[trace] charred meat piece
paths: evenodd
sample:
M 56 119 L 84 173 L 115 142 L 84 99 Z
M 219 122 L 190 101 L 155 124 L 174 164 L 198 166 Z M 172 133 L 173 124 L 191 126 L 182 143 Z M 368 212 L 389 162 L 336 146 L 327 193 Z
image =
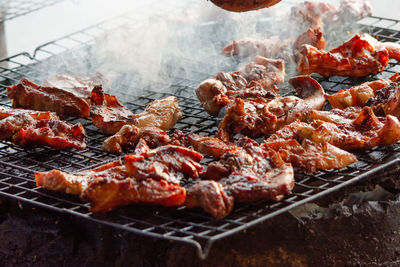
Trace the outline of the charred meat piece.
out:
M 190 133 L 186 135 L 187 143 L 192 146 L 195 150 L 203 154 L 214 157 L 215 158 L 219 158 L 226 153 L 235 149 L 237 148 L 232 144 L 226 143 L 215 137 L 201 136 L 197 135 L 193 133 Z
M 182 118 L 182 114 L 179 106 L 177 98 L 173 96 L 170 96 L 163 99 L 159 99 L 155 100 L 148 104 L 148 105 L 143 112 L 133 115 L 131 119 L 132 124 L 140 128 L 147 127 L 156 127 L 162 130 L 168 130 L 174 127 L 178 120 Z
M 216 75 L 213 79 L 209 79 L 201 83 L 195 92 L 203 108 L 211 115 L 216 116 L 222 108 L 231 102 L 236 98 L 243 98 L 262 97 L 273 98 L 276 94 L 275 88 L 271 88 L 273 85 L 283 83 L 285 72 L 285 63 L 281 60 L 275 60 L 257 56 L 253 61 L 237 72 L 225 73 L 221 72 Z
M 211 2 L 223 9 L 230 11 L 237 12 L 243 12 L 269 7 L 276 4 L 280 2 L 282 0 L 256 0 L 258 1 L 250 0 L 211 0 Z
M 19 83 L 7 88 L 7 94 L 11 101 L 14 108 L 20 108 L 44 111 L 52 111 L 57 113 L 61 118 L 72 117 L 82 117 L 86 118 L 89 117 L 90 111 L 89 103 L 85 99 L 73 92 L 53 87 L 40 86 L 32 82 L 25 78 L 22 78 Z
M 325 103 L 324 91 L 318 82 L 308 76 L 297 76 L 289 81 L 303 99 L 294 96 L 278 97 L 272 100 L 264 98 L 244 99 L 236 98 L 234 102 L 228 106 L 226 113 L 219 126 L 219 130 L 217 137 L 226 142 L 233 140 L 235 134 L 240 133 L 250 137 L 257 137 L 270 134 L 278 130 L 284 126 L 298 119 L 303 120 L 308 120 L 312 109 L 322 109 Z
M 211 180 L 198 180 L 192 185 L 187 189 L 187 196 L 185 204 L 188 208 L 195 207 L 200 207 L 206 212 L 210 214 L 217 219 L 221 219 L 227 216 L 232 211 L 234 204 L 234 198 L 227 193 L 223 188 L 221 184 L 215 181 Z
M 263 148 L 256 142 L 248 138 L 243 138 L 238 143 L 239 149 L 225 154 L 219 161 L 211 162 L 208 166 L 207 170 L 205 174 L 205 178 L 216 181 L 221 184 L 223 189 L 237 201 L 247 202 L 261 200 L 271 200 L 278 201 L 291 192 L 294 185 L 294 179 L 292 166 L 283 162 L 278 153 L 269 148 Z
M 38 187 L 59 191 L 71 194 L 79 194 L 82 199 L 90 202 L 91 205 L 90 210 L 93 212 L 103 212 L 108 211 L 118 206 L 133 203 L 142 203 L 157 204 L 167 206 L 177 206 L 183 204 L 186 198 L 186 192 L 184 188 L 175 184 L 171 184 L 164 180 L 157 181 L 152 179 L 138 180 L 129 176 L 124 165 L 119 161 L 115 161 L 91 170 L 83 171 L 74 174 L 70 174 L 56 170 L 48 172 L 43 172 L 35 173 L 36 182 Z
M 90 116 L 93 124 L 100 130 L 105 133 L 110 134 L 114 134 L 119 131 L 121 127 L 129 123 L 133 115 L 133 113 L 118 101 L 118 99 L 114 96 L 104 93 L 101 86 L 97 86 L 92 90 L 90 98 L 91 100 L 91 105 Z
M 390 55 L 385 43 L 381 43 L 374 38 L 367 34 L 360 35 L 356 34 L 355 36 L 338 47 L 328 52 L 322 51 L 310 45 L 303 45 L 300 50 L 300 60 L 297 69 L 300 74 L 310 74 L 314 72 L 327 77 L 336 75 L 340 76 L 361 77 L 381 72 L 388 64 L 390 57 L 396 58 Z
M 10 109 L 3 107 L 0 110 L 0 138 L 12 140 L 15 143 L 23 147 L 38 146 L 44 146 L 46 145 L 56 149 L 74 148 L 79 150 L 86 148 L 86 141 L 87 137 L 84 129 L 81 124 L 73 125 L 64 121 L 59 120 L 58 116 L 54 113 L 48 112 L 40 112 L 31 110 L 15 109 Z
M 396 82 L 389 85 L 379 90 L 375 91 L 375 96 L 367 101 L 365 105 L 373 107 L 376 114 L 380 116 L 388 115 L 392 115 L 400 119 L 400 82 Z
M 284 161 L 291 164 L 295 167 L 307 172 L 312 173 L 318 170 L 333 169 L 341 169 L 346 167 L 350 164 L 357 161 L 356 156 L 350 153 L 336 147 L 328 143 L 316 143 L 310 140 L 302 138 L 298 133 L 299 129 L 310 126 L 306 123 L 297 121 L 286 126 L 270 137 L 262 144 L 278 152 Z
M 388 86 L 392 85 L 396 85 L 400 80 L 400 75 L 397 73 L 388 79 L 381 79 L 364 83 L 360 85 L 354 86 L 350 88 L 345 90 L 341 90 L 335 94 L 329 95 L 325 95 L 333 108 L 344 109 L 348 107 L 362 107 L 367 105 L 368 100 L 375 97 L 380 90 Z M 372 100 L 371 105 L 377 101 Z
M 356 110 L 346 111 L 335 109 L 328 111 L 312 111 L 311 116 L 314 120 L 311 125 L 300 129 L 299 133 L 305 138 L 309 139 L 317 143 L 329 143 L 340 148 L 347 150 L 353 150 L 370 149 L 376 146 L 387 146 L 397 143 L 400 139 L 400 124 L 397 118 L 390 115 L 383 117 L 376 117 L 371 107 L 363 107 L 360 113 Z
M 139 128 L 133 125 L 124 125 L 116 134 L 108 138 L 103 142 L 102 147 L 103 150 L 111 153 L 118 154 L 135 147 L 139 140 L 143 138 L 150 147 L 155 147 L 168 144 L 171 140 L 165 131 L 155 127 L 147 127 Z
M 165 145 L 141 154 L 129 155 L 125 156 L 126 165 L 128 174 L 134 177 L 138 180 L 145 180 L 149 178 L 156 180 L 163 180 L 172 183 L 178 184 L 184 178 L 188 178 L 197 179 L 202 168 L 199 162 L 203 157 L 202 155 L 191 149 L 185 147 L 174 145 Z

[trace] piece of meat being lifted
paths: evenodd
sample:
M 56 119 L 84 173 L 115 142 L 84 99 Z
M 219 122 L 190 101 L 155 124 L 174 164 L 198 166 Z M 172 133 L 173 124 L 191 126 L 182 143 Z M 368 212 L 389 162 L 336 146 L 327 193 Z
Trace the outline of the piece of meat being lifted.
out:
M 4 107 L 0 107 L 0 139 L 10 140 L 22 147 L 47 146 L 57 149 L 75 148 L 81 150 L 86 148 L 86 141 L 87 137 L 84 129 L 81 124 L 73 125 L 67 122 L 59 120 L 59 118 L 55 113 L 49 112 L 40 112 L 32 110 L 16 109 L 11 109 Z
M 150 102 L 143 112 L 136 114 L 133 113 L 118 101 L 116 97 L 108 94 L 105 94 L 100 87 L 96 87 L 92 92 L 91 97 L 91 101 L 92 105 L 91 110 L 91 118 L 94 125 L 103 132 L 109 134 L 116 134 L 125 124 L 134 125 L 140 128 L 145 127 L 156 127 L 162 130 L 168 130 L 172 128 L 182 116 L 177 98 L 172 96 Z
M 200 101 L 203 108 L 211 115 L 216 116 L 222 108 L 231 102 L 236 98 L 242 98 L 259 97 L 268 98 L 275 97 L 276 92 L 273 86 L 281 83 L 284 81 L 285 71 L 285 65 L 283 60 L 275 60 L 257 56 L 253 61 L 237 72 L 226 73 L 222 72 L 218 73 L 214 78 L 203 81 L 195 91 L 197 96 Z
M 335 169 L 341 169 L 346 167 L 350 164 L 357 161 L 356 156 L 348 152 L 334 146 L 328 143 L 317 143 L 305 138 L 299 134 L 299 130 L 305 127 L 309 127 L 308 123 L 304 122 L 296 121 L 284 127 L 264 141 L 262 145 L 264 147 L 268 147 L 278 152 L 284 161 L 291 164 L 295 167 L 307 172 L 312 173 L 318 170 Z
M 264 98 L 256 98 L 246 99 L 236 98 L 234 102 L 227 106 L 226 113 L 219 126 L 217 137 L 226 142 L 232 141 L 235 134 L 239 133 L 251 137 L 257 137 L 270 134 L 278 130 L 284 126 L 298 119 L 303 120 L 309 120 L 310 112 L 314 109 L 322 109 L 325 103 L 324 91 L 320 84 L 309 76 L 299 76 L 291 79 L 289 81 L 303 99 L 293 96 L 282 97 L 278 96 L 272 100 Z
M 44 86 L 40 86 L 32 82 L 25 78 L 22 78 L 18 84 L 11 86 L 7 88 L 7 94 L 11 101 L 14 108 L 20 108 L 44 111 L 52 111 L 62 118 L 73 117 L 82 117 L 86 118 L 89 117 L 90 111 L 90 104 L 87 98 L 87 93 L 88 91 L 90 95 L 90 91 L 91 87 L 86 84 L 80 84 L 79 90 L 69 88 L 67 89 L 62 89 L 54 87 Z
M 340 76 L 361 77 L 381 72 L 388 64 L 390 58 L 400 59 L 400 44 L 380 42 L 368 34 L 356 35 L 338 47 L 326 52 L 309 45 L 303 45 L 300 50 L 300 59 L 297 69 L 300 74 L 307 74 L 316 73 L 327 77 L 336 75 Z
M 160 129 L 155 127 L 147 127 L 139 128 L 133 125 L 124 125 L 116 134 L 108 138 L 103 142 L 102 147 L 103 150 L 115 154 L 119 154 L 130 149 L 134 148 L 140 139 L 144 139 L 150 147 L 155 147 L 168 144 L 171 141 L 165 130 Z
M 381 79 L 373 81 L 366 82 L 360 85 L 354 86 L 350 88 L 345 90 L 341 90 L 335 94 L 329 95 L 325 95 L 333 108 L 344 109 L 348 107 L 362 107 L 366 105 L 370 99 L 375 97 L 380 90 L 391 85 L 396 86 L 400 79 L 400 74 L 396 73 L 388 79 Z M 390 113 L 385 113 L 386 115 L 390 115 Z
M 376 146 L 387 146 L 397 143 L 400 139 L 400 125 L 399 121 L 396 117 L 389 115 L 382 117 L 377 117 L 374 113 L 372 108 L 367 106 L 361 109 L 359 108 L 350 108 L 345 110 L 333 109 L 329 111 L 317 111 L 315 110 L 311 112 L 312 123 L 299 128 L 299 134 L 304 139 L 309 139 L 317 143 L 329 143 L 344 150 L 360 150 L 371 149 Z
M 39 172 L 35 174 L 37 186 L 70 194 L 78 194 L 83 199 L 91 203 L 90 210 L 93 212 L 103 212 L 108 211 L 118 206 L 133 203 L 143 203 L 156 204 L 166 206 L 178 206 L 183 204 L 186 199 L 186 190 L 180 186 L 180 180 L 188 178 L 196 179 L 199 175 L 198 171 L 202 171 L 202 167 L 199 163 L 203 155 L 184 147 L 168 145 L 152 150 L 145 146 L 145 142 L 139 142 L 143 147 L 133 155 L 126 155 L 124 165 L 120 160 L 106 164 L 94 169 L 79 172 L 72 174 L 67 173 L 57 170 L 53 170 L 49 172 Z
M 187 201 L 186 205 L 189 207 L 200 206 L 207 212 L 216 218 L 222 218 L 229 214 L 232 209 L 233 201 L 246 202 L 265 200 L 279 201 L 286 195 L 290 193 L 294 185 L 294 178 L 292 166 L 283 162 L 278 153 L 269 148 L 263 148 L 256 142 L 248 138 L 244 138 L 238 141 L 237 145 L 239 149 L 225 153 L 219 161 L 210 162 L 203 178 L 209 180 L 199 180 L 187 190 Z

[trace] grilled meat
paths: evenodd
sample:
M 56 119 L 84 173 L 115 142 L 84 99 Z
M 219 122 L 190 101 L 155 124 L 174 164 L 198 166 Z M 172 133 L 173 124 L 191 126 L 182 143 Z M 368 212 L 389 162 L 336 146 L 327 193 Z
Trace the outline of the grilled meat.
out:
M 205 174 L 205 178 L 216 181 L 221 184 L 223 189 L 231 195 L 235 200 L 244 202 L 260 200 L 272 200 L 277 201 L 283 198 L 286 194 L 290 193 L 294 185 L 294 181 L 293 170 L 291 165 L 283 162 L 278 153 L 270 149 L 263 148 L 256 142 L 248 138 L 244 138 L 237 143 L 240 149 L 226 153 L 219 161 L 211 162 L 208 166 L 207 170 Z
M 163 180 L 177 184 L 184 178 L 188 178 L 197 179 L 202 168 L 199 162 L 203 157 L 202 155 L 188 148 L 175 145 L 165 145 L 141 154 L 129 155 L 125 156 L 126 165 L 128 174 L 134 177 L 138 180 L 144 180 L 150 178 L 156 180 Z
M 236 98 L 266 97 L 271 98 L 275 97 L 275 89 L 270 90 L 273 85 L 283 83 L 285 72 L 285 66 L 283 60 L 275 60 L 257 56 L 251 63 L 247 64 L 244 68 L 237 72 L 225 73 L 222 72 L 217 74 L 213 79 L 209 79 L 201 83 L 199 87 L 196 90 L 196 94 L 201 103 L 203 108 L 211 115 L 216 116 L 222 108 L 231 102 Z
M 170 96 L 163 99 L 159 99 L 155 100 L 148 104 L 148 105 L 143 112 L 133 115 L 131 119 L 131 123 L 140 128 L 147 127 L 156 127 L 162 130 L 168 130 L 174 127 L 178 120 L 182 118 L 182 114 L 179 106 L 177 98 L 173 96 Z
M 225 217 L 232 211 L 234 204 L 234 198 L 227 193 L 224 189 L 221 184 L 215 181 L 211 180 L 198 180 L 192 185 L 187 189 L 187 196 L 185 204 L 188 208 L 195 207 L 200 207 L 206 212 L 210 214 L 217 219 L 221 219 Z
M 333 169 L 341 169 L 346 167 L 357 160 L 356 156 L 350 153 L 336 147 L 328 143 L 316 143 L 303 137 L 304 136 L 299 135 L 299 129 L 310 127 L 306 122 L 295 121 L 281 129 L 266 140 L 262 145 L 277 151 L 285 162 L 290 163 L 295 167 L 307 172 L 313 173 L 318 170 Z
M 303 33 L 299 35 L 293 44 L 293 48 L 294 52 L 296 52 L 300 50 L 302 45 L 306 44 L 315 47 L 320 50 L 324 50 L 326 48 L 327 44 L 323 35 L 323 30 L 322 32 L 320 28 L 312 29 L 314 28 L 309 28 L 308 30 Z
M 15 109 L 9 109 L 1 106 L 0 111 L 0 139 L 9 139 L 22 147 L 41 146 L 45 146 L 46 145 L 56 149 L 74 148 L 79 150 L 86 148 L 86 140 L 87 136 L 83 127 L 81 124 L 73 125 L 64 121 L 59 120 L 58 116 L 54 113 L 48 112 L 40 112 L 31 110 Z
M 354 86 L 350 88 L 345 90 L 341 90 L 335 94 L 329 95 L 325 95 L 333 108 L 344 109 L 348 107 L 361 107 L 365 106 L 370 98 L 374 98 L 379 91 L 385 87 L 389 86 L 394 83 L 395 84 L 400 81 L 400 75 L 397 73 L 388 79 L 381 79 L 364 83 L 360 85 Z
M 215 158 L 219 158 L 226 153 L 235 149 L 237 148 L 231 144 L 224 142 L 217 138 L 216 137 L 200 136 L 196 134 L 192 133 L 188 133 L 186 136 L 187 143 L 192 146 L 195 150 L 203 154 L 214 157 Z
M 305 138 L 309 139 L 317 143 L 329 143 L 340 148 L 347 150 L 351 150 L 370 149 L 376 146 L 387 146 L 397 143 L 400 139 L 400 124 L 397 118 L 390 115 L 383 117 L 376 117 L 371 107 L 364 107 L 361 111 L 355 110 L 346 111 L 335 109 L 328 111 L 312 111 L 311 118 L 315 120 L 309 125 L 300 129 L 299 134 Z
M 102 147 L 103 150 L 111 153 L 118 154 L 135 147 L 138 142 L 140 138 L 143 138 L 150 147 L 155 147 L 168 144 L 170 140 L 169 136 L 167 135 L 165 131 L 155 127 L 147 127 L 139 128 L 133 125 L 124 125 L 116 134 L 108 138 L 103 142 Z
M 338 47 L 328 52 L 322 51 L 310 45 L 303 45 L 300 50 L 300 59 L 297 69 L 300 74 L 310 74 L 314 72 L 326 77 L 336 75 L 340 76 L 361 77 L 377 73 L 383 71 L 388 64 L 390 57 L 396 58 L 393 54 L 389 54 L 386 44 L 378 41 L 374 38 L 367 34 L 360 35 L 356 34 L 355 36 Z
M 388 115 L 392 115 L 400 119 L 400 82 L 396 82 L 389 85 L 379 90 L 375 91 L 375 96 L 367 101 L 366 105 L 374 108 L 374 113 L 380 116 Z
M 259 0 L 255 1 L 251 0 L 212 0 L 210 1 L 221 8 L 229 11 L 238 12 L 243 12 L 269 7 L 276 4 L 280 2 L 282 0 Z
M 269 134 L 274 132 L 286 125 L 298 119 L 303 120 L 308 120 L 312 109 L 322 109 L 325 103 L 324 91 L 318 82 L 308 76 L 297 76 L 289 81 L 303 99 L 294 96 L 278 97 L 272 100 L 264 98 L 258 98 L 246 99 L 236 98 L 234 102 L 229 105 L 225 115 L 219 126 L 219 130 L 217 137 L 226 142 L 233 140 L 234 134 L 239 133 L 252 137 L 256 137 Z
M 82 199 L 89 201 L 91 205 L 90 210 L 93 212 L 103 212 L 108 211 L 118 206 L 133 203 L 146 203 L 157 204 L 167 206 L 177 206 L 184 203 L 186 196 L 186 190 L 178 185 L 170 183 L 164 180 L 157 181 L 152 179 L 138 180 L 129 176 L 124 165 L 119 161 L 115 161 L 91 170 L 83 171 L 74 174 L 70 174 L 56 170 L 48 172 L 43 172 L 35 173 L 36 182 L 38 187 L 64 192 L 70 194 L 79 194 Z
M 89 117 L 90 110 L 89 103 L 78 94 L 74 92 L 53 87 L 40 86 L 32 82 L 25 78 L 22 78 L 19 83 L 7 88 L 7 94 L 11 101 L 14 108 L 21 108 L 44 111 L 52 111 L 57 113 L 61 118 L 72 117 Z
M 129 123 L 133 115 L 133 114 L 130 110 L 120 103 L 116 97 L 108 94 L 104 93 L 101 86 L 96 86 L 92 91 L 90 96 L 91 102 L 91 107 L 90 116 L 93 124 L 100 130 L 105 133 L 110 134 L 114 134 L 119 131 L 121 127 Z

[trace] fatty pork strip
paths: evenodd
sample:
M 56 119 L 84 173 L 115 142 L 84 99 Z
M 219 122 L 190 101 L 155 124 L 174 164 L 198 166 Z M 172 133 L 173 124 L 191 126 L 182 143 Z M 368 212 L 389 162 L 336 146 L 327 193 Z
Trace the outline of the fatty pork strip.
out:
M 180 180 L 188 178 L 196 179 L 203 167 L 198 163 L 202 159 L 202 155 L 190 149 L 183 147 L 170 145 L 164 146 L 151 150 L 141 140 L 141 148 L 137 150 L 135 155 L 126 155 L 124 165 L 120 160 L 106 164 L 94 169 L 79 172 L 71 174 L 57 170 L 53 170 L 49 172 L 39 172 L 35 174 L 37 186 L 70 194 L 78 194 L 84 200 L 90 202 L 90 210 L 93 212 L 103 212 L 111 210 L 118 206 L 134 203 L 141 203 L 156 204 L 166 206 L 178 206 L 183 204 L 186 199 L 186 190 L 180 186 Z
M 55 113 L 49 112 L 40 112 L 32 110 L 18 109 L 11 109 L 3 107 L 0 107 L 0 138 L 6 140 L 10 140 L 14 143 L 24 147 L 47 146 L 57 149 L 75 148 L 76 149 L 81 150 L 86 148 L 86 133 L 83 127 L 80 123 L 73 125 L 67 122 L 59 120 L 59 118 Z
M 304 127 L 308 127 L 308 123 L 296 121 L 284 127 L 264 141 L 263 146 L 277 151 L 285 162 L 290 163 L 295 167 L 307 172 L 312 173 L 318 170 L 335 169 L 342 169 L 346 167 L 350 164 L 357 161 L 357 159 L 355 155 L 334 146 L 328 143 L 317 143 L 305 138 L 299 134 L 299 130 Z
M 49 111 L 56 112 L 61 118 L 74 117 L 79 117 L 88 118 L 90 114 L 90 104 L 87 98 L 87 94 L 91 88 L 85 84 L 81 84 L 78 90 L 68 88 L 68 90 L 54 87 L 44 86 L 40 86 L 32 82 L 25 78 L 22 78 L 18 84 L 11 86 L 7 88 L 7 94 L 11 101 L 14 108 L 20 108 L 44 111 Z
M 322 109 L 325 103 L 324 91 L 320 84 L 309 76 L 299 76 L 288 80 L 296 90 L 301 98 L 294 96 L 290 96 L 282 97 L 278 96 L 272 100 L 264 98 L 252 98 L 246 99 L 236 98 L 234 102 L 227 106 L 226 113 L 219 126 L 217 137 L 225 142 L 232 141 L 235 134 L 242 134 L 254 138 L 273 133 L 288 124 L 298 119 L 303 120 L 309 120 L 310 112 L 314 109 Z
M 345 42 L 340 46 L 329 51 L 323 51 L 309 45 L 303 45 L 300 50 L 300 59 L 297 69 L 300 74 L 306 74 L 317 73 L 323 76 L 327 77 L 336 75 L 340 76 L 361 77 L 381 72 L 388 64 L 390 58 L 400 59 L 400 48 L 400 44 L 380 42 L 368 34 L 357 34 L 349 40 Z
M 198 98 L 203 108 L 212 116 L 217 116 L 220 110 L 236 98 L 261 97 L 274 97 L 276 93 L 273 87 L 275 85 L 280 84 L 284 81 L 285 71 L 285 65 L 283 60 L 275 60 L 257 56 L 254 60 L 239 71 L 229 73 L 219 72 L 214 78 L 203 81 L 195 91 Z
M 239 149 L 225 153 L 219 161 L 210 162 L 203 178 L 208 180 L 197 180 L 187 191 L 187 196 L 186 207 L 192 207 L 199 206 L 216 218 L 222 218 L 228 215 L 232 211 L 234 201 L 243 202 L 248 202 L 262 200 L 266 200 L 279 201 L 286 195 L 290 193 L 294 185 L 294 177 L 292 165 L 283 162 L 278 153 L 269 148 L 263 148 L 256 142 L 248 138 L 243 138 L 238 143 Z
M 99 129 L 105 133 L 110 134 L 115 134 L 125 125 L 134 125 L 140 128 L 145 127 L 156 127 L 162 130 L 168 130 L 172 128 L 182 116 L 177 98 L 173 96 L 170 96 L 163 99 L 154 100 L 153 102 L 149 103 L 143 112 L 134 115 L 130 110 L 118 102 L 117 97 L 106 94 L 100 88 L 96 88 L 92 91 L 91 100 L 92 104 L 91 117 L 93 124 Z

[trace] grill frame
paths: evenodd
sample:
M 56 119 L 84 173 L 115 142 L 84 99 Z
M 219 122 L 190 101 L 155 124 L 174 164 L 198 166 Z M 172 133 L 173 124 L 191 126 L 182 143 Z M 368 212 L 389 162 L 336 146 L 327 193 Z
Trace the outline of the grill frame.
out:
M 56 4 L 61 2 L 64 0 L 34 0 L 30 1 L 18 0 L 10 0 L 7 6 L 5 5 L 1 5 L 0 8 L 0 23 L 2 23 L 6 21 L 11 20 L 16 18 L 30 13 Z
M 47 147 L 24 150 L 5 141 L 0 142 L 0 196 L 14 199 L 54 211 L 68 214 L 123 230 L 147 236 L 187 243 L 196 248 L 198 256 L 202 259 L 206 258 L 214 242 L 237 233 L 299 206 L 358 182 L 365 181 L 390 168 L 400 168 L 400 147 L 397 145 L 390 148 L 377 148 L 358 157 L 361 161 L 344 170 L 319 172 L 313 175 L 296 172 L 296 183 L 294 192 L 280 202 L 272 203 L 267 201 L 245 204 L 238 204 L 231 215 L 222 220 L 215 220 L 198 209 L 152 207 L 139 205 L 135 206 L 140 214 L 136 214 L 131 207 L 124 207 L 110 213 L 97 215 L 88 211 L 89 205 L 82 202 L 76 197 L 48 191 L 35 187 L 33 175 L 34 171 L 41 171 L 59 168 L 65 171 L 77 171 L 93 167 L 119 158 L 101 151 L 101 142 L 106 136 L 95 129 L 87 119 L 70 119 L 70 123 L 82 122 L 89 135 L 88 148 L 83 151 L 66 150 L 58 151 Z M 6 86 L 17 82 L 23 75 L 36 82 L 37 65 L 72 49 L 85 49 L 91 46 L 96 32 L 119 26 L 127 21 L 129 17 L 120 17 L 120 23 L 114 20 L 101 23 L 47 43 L 37 48 L 32 57 L 26 52 L 1 60 L 0 63 L 7 63 L 9 67 L 0 67 L 0 105 L 11 106 L 5 92 Z M 176 128 L 203 134 L 213 134 L 216 129 L 216 121 L 205 113 L 199 106 L 198 100 L 192 97 L 195 86 L 203 79 L 210 77 L 210 73 L 203 73 L 196 71 L 194 76 L 179 80 L 162 92 L 155 92 L 143 87 L 142 96 L 120 95 L 126 99 L 133 99 L 124 103 L 135 112 L 143 110 L 147 103 L 155 99 L 173 94 L 177 96 L 185 115 Z M 373 34 L 383 40 L 400 41 L 400 21 L 375 17 L 371 17 L 359 22 L 365 30 L 374 28 Z M 331 77 L 327 79 L 317 78 L 328 93 L 354 85 L 355 79 L 343 77 Z M 391 65 L 383 73 L 367 79 L 386 77 L 400 70 L 400 64 L 391 61 Z M 71 40 L 71 48 L 64 45 L 65 39 Z M 387 23 L 385 28 L 374 27 Z M 377 163 L 378 158 L 383 158 L 382 163 Z M 387 37 L 386 31 L 393 32 Z M 58 47 L 56 52 L 51 49 Z M 152 216 L 151 220 L 146 217 Z

